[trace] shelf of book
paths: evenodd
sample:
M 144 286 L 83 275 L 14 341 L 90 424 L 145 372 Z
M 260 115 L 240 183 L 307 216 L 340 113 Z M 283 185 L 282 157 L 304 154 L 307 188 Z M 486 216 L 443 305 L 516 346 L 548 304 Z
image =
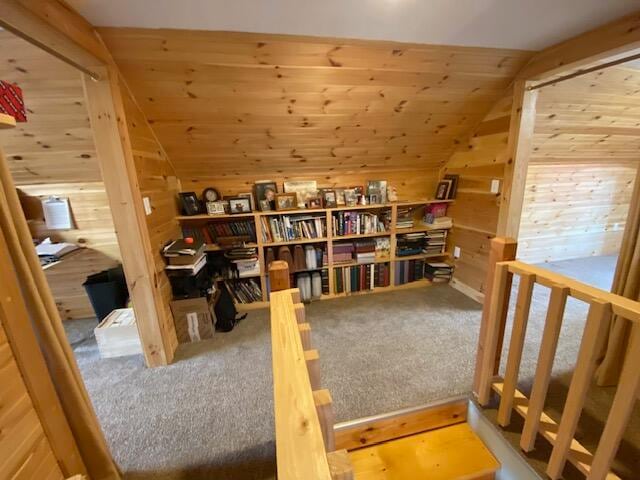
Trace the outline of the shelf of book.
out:
M 399 285 L 394 284 L 394 274 L 399 262 L 412 260 L 443 259 L 450 256 L 449 252 L 401 256 L 393 255 L 361 263 L 356 261 L 341 263 L 333 261 L 333 246 L 352 241 L 388 237 L 390 245 L 387 251 L 396 252 L 397 241 L 402 235 L 437 230 L 450 230 L 451 226 L 440 226 L 423 223 L 421 206 L 426 207 L 431 204 L 451 204 L 455 200 L 430 200 L 405 201 L 375 205 L 340 206 L 332 208 L 301 209 L 282 211 L 256 212 L 241 214 L 178 216 L 178 220 L 187 224 L 191 221 L 199 222 L 217 222 L 224 221 L 231 222 L 240 220 L 249 221 L 253 220 L 257 242 L 245 243 L 244 247 L 257 248 L 259 258 L 261 273 L 245 279 L 259 278 L 263 301 L 256 301 L 246 304 L 237 303 L 238 311 L 246 311 L 269 307 L 269 302 L 263 300 L 267 298 L 268 272 L 266 261 L 267 248 L 311 244 L 325 244 L 329 263 L 318 269 L 301 270 L 293 273 L 308 273 L 325 270 L 334 271 L 334 269 L 374 264 L 390 263 L 391 285 L 357 292 L 322 294 L 322 300 L 369 293 L 376 293 L 429 285 L 433 283 L 426 278 Z M 263 236 L 265 227 L 269 228 L 269 218 L 280 216 L 298 217 L 304 215 L 308 215 L 321 219 L 328 230 L 326 237 L 316 238 L 302 238 L 284 241 L 269 242 Z M 335 212 L 362 211 L 376 211 L 378 215 L 387 215 L 388 231 L 360 234 L 336 235 L 331 232 Z M 401 211 L 408 211 L 414 218 L 413 226 L 404 228 L 398 227 Z M 209 243 L 206 247 L 207 252 L 225 251 L 237 247 Z M 329 274 L 329 292 L 335 292 L 334 276 Z
M 387 258 L 383 258 L 377 259 L 371 262 L 371 261 L 360 263 L 355 261 L 346 263 L 338 263 L 334 262 L 331 268 L 352 267 L 350 266 L 366 265 L 384 263 L 388 263 L 392 260 L 388 257 Z
M 318 243 L 325 243 L 328 239 L 325 237 L 321 238 L 301 239 L 296 240 L 277 242 L 268 242 L 270 243 L 264 242 L 263 247 L 281 246 L 301 244 Z
M 423 253 L 414 255 L 400 256 L 396 255 L 393 260 L 397 262 L 397 261 L 416 260 L 420 260 L 428 258 L 432 258 L 447 257 L 450 255 L 449 252 L 443 252 L 441 253 Z
M 242 245 L 230 245 L 208 244 L 205 247 L 205 252 L 213 252 L 224 251 L 233 249 L 238 248 L 258 248 L 258 243 L 247 242 Z
M 377 232 L 360 234 L 338 235 L 333 235 L 332 240 L 335 241 L 346 240 L 350 240 L 364 238 L 370 238 L 386 236 L 389 236 L 393 233 L 389 231 L 383 232 Z

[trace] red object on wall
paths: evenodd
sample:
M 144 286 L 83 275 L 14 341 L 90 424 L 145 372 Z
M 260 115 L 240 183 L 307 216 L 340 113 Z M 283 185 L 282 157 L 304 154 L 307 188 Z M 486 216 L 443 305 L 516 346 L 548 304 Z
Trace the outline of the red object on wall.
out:
M 17 86 L 0 80 L 0 113 L 4 113 L 14 117 L 17 122 L 27 122 L 26 112 L 21 89 Z

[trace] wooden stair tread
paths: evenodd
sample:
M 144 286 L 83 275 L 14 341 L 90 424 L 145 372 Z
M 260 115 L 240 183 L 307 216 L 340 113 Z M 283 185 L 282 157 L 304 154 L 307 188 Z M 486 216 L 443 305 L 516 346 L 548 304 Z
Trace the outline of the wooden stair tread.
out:
M 376 480 L 380 479 L 391 480 L 411 479 L 454 480 L 492 479 L 500 465 L 466 422 L 394 440 L 349 452 L 356 480 Z

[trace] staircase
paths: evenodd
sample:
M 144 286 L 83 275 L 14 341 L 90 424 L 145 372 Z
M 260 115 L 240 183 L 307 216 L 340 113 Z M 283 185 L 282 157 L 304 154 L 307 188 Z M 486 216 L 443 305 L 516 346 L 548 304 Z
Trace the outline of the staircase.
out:
M 495 478 L 495 474 L 500 467 L 499 463 L 471 428 L 467 422 L 457 424 L 389 441 L 379 444 L 354 450 L 348 453 L 356 480 L 424 479 L 437 480 L 490 480 Z

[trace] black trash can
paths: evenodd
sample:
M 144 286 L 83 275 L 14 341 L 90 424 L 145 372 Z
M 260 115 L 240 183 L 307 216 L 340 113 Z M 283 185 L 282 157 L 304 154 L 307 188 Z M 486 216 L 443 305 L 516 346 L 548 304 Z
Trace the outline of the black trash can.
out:
M 101 321 L 114 309 L 126 307 L 128 296 L 128 291 L 122 265 L 114 268 L 107 270 L 88 276 L 83 285 L 88 296 L 93 309 L 99 322 Z

